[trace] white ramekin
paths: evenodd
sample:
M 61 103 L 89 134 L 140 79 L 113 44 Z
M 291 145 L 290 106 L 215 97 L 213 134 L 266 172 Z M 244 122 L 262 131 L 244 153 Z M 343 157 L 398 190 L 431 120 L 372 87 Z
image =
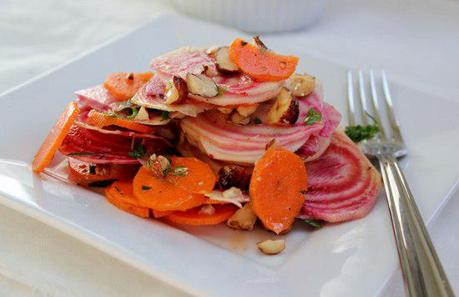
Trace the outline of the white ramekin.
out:
M 196 17 L 234 27 L 252 33 L 262 33 L 288 31 L 301 29 L 305 27 L 318 19 L 321 15 L 325 6 L 325 0 L 170 0 L 178 10 L 186 14 Z

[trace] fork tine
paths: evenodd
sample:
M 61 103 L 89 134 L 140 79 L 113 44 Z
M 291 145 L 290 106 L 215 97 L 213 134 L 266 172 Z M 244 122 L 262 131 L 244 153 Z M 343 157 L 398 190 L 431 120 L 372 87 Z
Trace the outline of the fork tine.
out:
M 360 99 L 362 110 L 362 120 L 364 125 L 368 125 L 368 115 L 370 114 L 368 108 L 367 104 L 367 100 L 365 91 L 365 87 L 362 69 L 358 71 L 359 91 Z
M 387 135 L 384 128 L 382 124 L 381 115 L 381 109 L 379 105 L 379 102 L 376 89 L 376 85 L 375 78 L 373 70 L 370 70 L 370 89 L 372 100 L 375 117 L 378 127 L 380 131 L 380 135 L 383 140 L 387 140 Z
M 392 99 L 385 71 L 383 69 L 382 72 L 382 76 L 383 92 L 385 99 L 387 110 L 387 112 L 390 124 L 393 131 L 393 138 L 397 141 L 401 142 L 402 143 L 404 142 L 400 131 L 400 126 L 398 121 L 395 115 L 393 106 Z
M 347 75 L 347 81 L 348 101 L 348 122 L 349 126 L 353 126 L 356 125 L 355 115 L 356 113 L 355 108 L 353 80 L 352 70 L 348 70 Z

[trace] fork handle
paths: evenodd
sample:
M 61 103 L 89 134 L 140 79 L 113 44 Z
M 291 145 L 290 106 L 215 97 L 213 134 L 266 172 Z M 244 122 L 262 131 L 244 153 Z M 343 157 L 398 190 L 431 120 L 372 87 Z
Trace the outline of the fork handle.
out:
M 383 155 L 379 157 L 379 161 L 385 187 L 387 201 L 389 208 L 402 271 L 404 279 L 407 296 L 412 297 L 439 297 L 454 296 L 454 294 L 433 245 L 409 187 L 396 159 L 392 156 Z

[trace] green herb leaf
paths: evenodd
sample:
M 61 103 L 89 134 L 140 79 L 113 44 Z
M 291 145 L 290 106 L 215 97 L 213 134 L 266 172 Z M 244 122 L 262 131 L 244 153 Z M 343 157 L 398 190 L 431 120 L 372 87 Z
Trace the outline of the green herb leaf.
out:
M 84 156 L 97 155 L 96 153 L 88 152 L 75 152 L 67 154 L 67 156 Z
M 146 154 L 146 150 L 144 145 L 140 144 L 135 144 L 134 147 L 133 151 L 129 152 L 128 155 L 129 156 L 133 158 L 141 158 Z
M 262 121 L 257 117 L 255 117 L 254 122 L 256 124 L 262 124 Z
M 169 119 L 169 112 L 167 111 L 162 111 L 161 116 L 162 120 L 164 121 Z
M 375 124 L 371 125 L 367 125 L 367 126 L 360 125 L 352 126 L 348 126 L 345 128 L 345 132 L 350 139 L 356 143 L 357 143 L 363 140 L 367 140 L 372 139 L 379 131 L 379 127 Z
M 142 185 L 141 189 L 142 187 L 142 190 L 149 190 L 153 187 L 150 186 Z
M 127 119 L 134 119 L 137 115 L 139 112 L 139 108 L 137 107 L 130 107 L 129 110 L 130 108 L 130 113 L 127 117 Z
M 177 166 L 172 169 L 172 175 L 177 176 L 186 176 L 188 173 L 188 168 L 184 166 Z
M 322 227 L 322 221 L 318 220 L 309 219 L 305 219 L 304 222 L 310 226 L 317 229 Z
M 320 113 L 313 108 L 310 108 L 305 119 L 304 118 L 304 123 L 306 123 L 306 125 L 311 125 L 321 120 L 322 118 L 322 117 L 321 113 Z

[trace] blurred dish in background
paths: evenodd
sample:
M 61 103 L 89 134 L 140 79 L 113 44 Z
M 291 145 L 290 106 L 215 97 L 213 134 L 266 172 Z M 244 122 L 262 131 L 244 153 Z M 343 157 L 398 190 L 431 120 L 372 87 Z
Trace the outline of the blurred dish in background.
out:
M 288 31 L 301 29 L 313 23 L 322 15 L 326 2 L 325 0 L 170 0 L 179 11 L 192 16 L 215 22 L 253 33 L 262 33 Z

